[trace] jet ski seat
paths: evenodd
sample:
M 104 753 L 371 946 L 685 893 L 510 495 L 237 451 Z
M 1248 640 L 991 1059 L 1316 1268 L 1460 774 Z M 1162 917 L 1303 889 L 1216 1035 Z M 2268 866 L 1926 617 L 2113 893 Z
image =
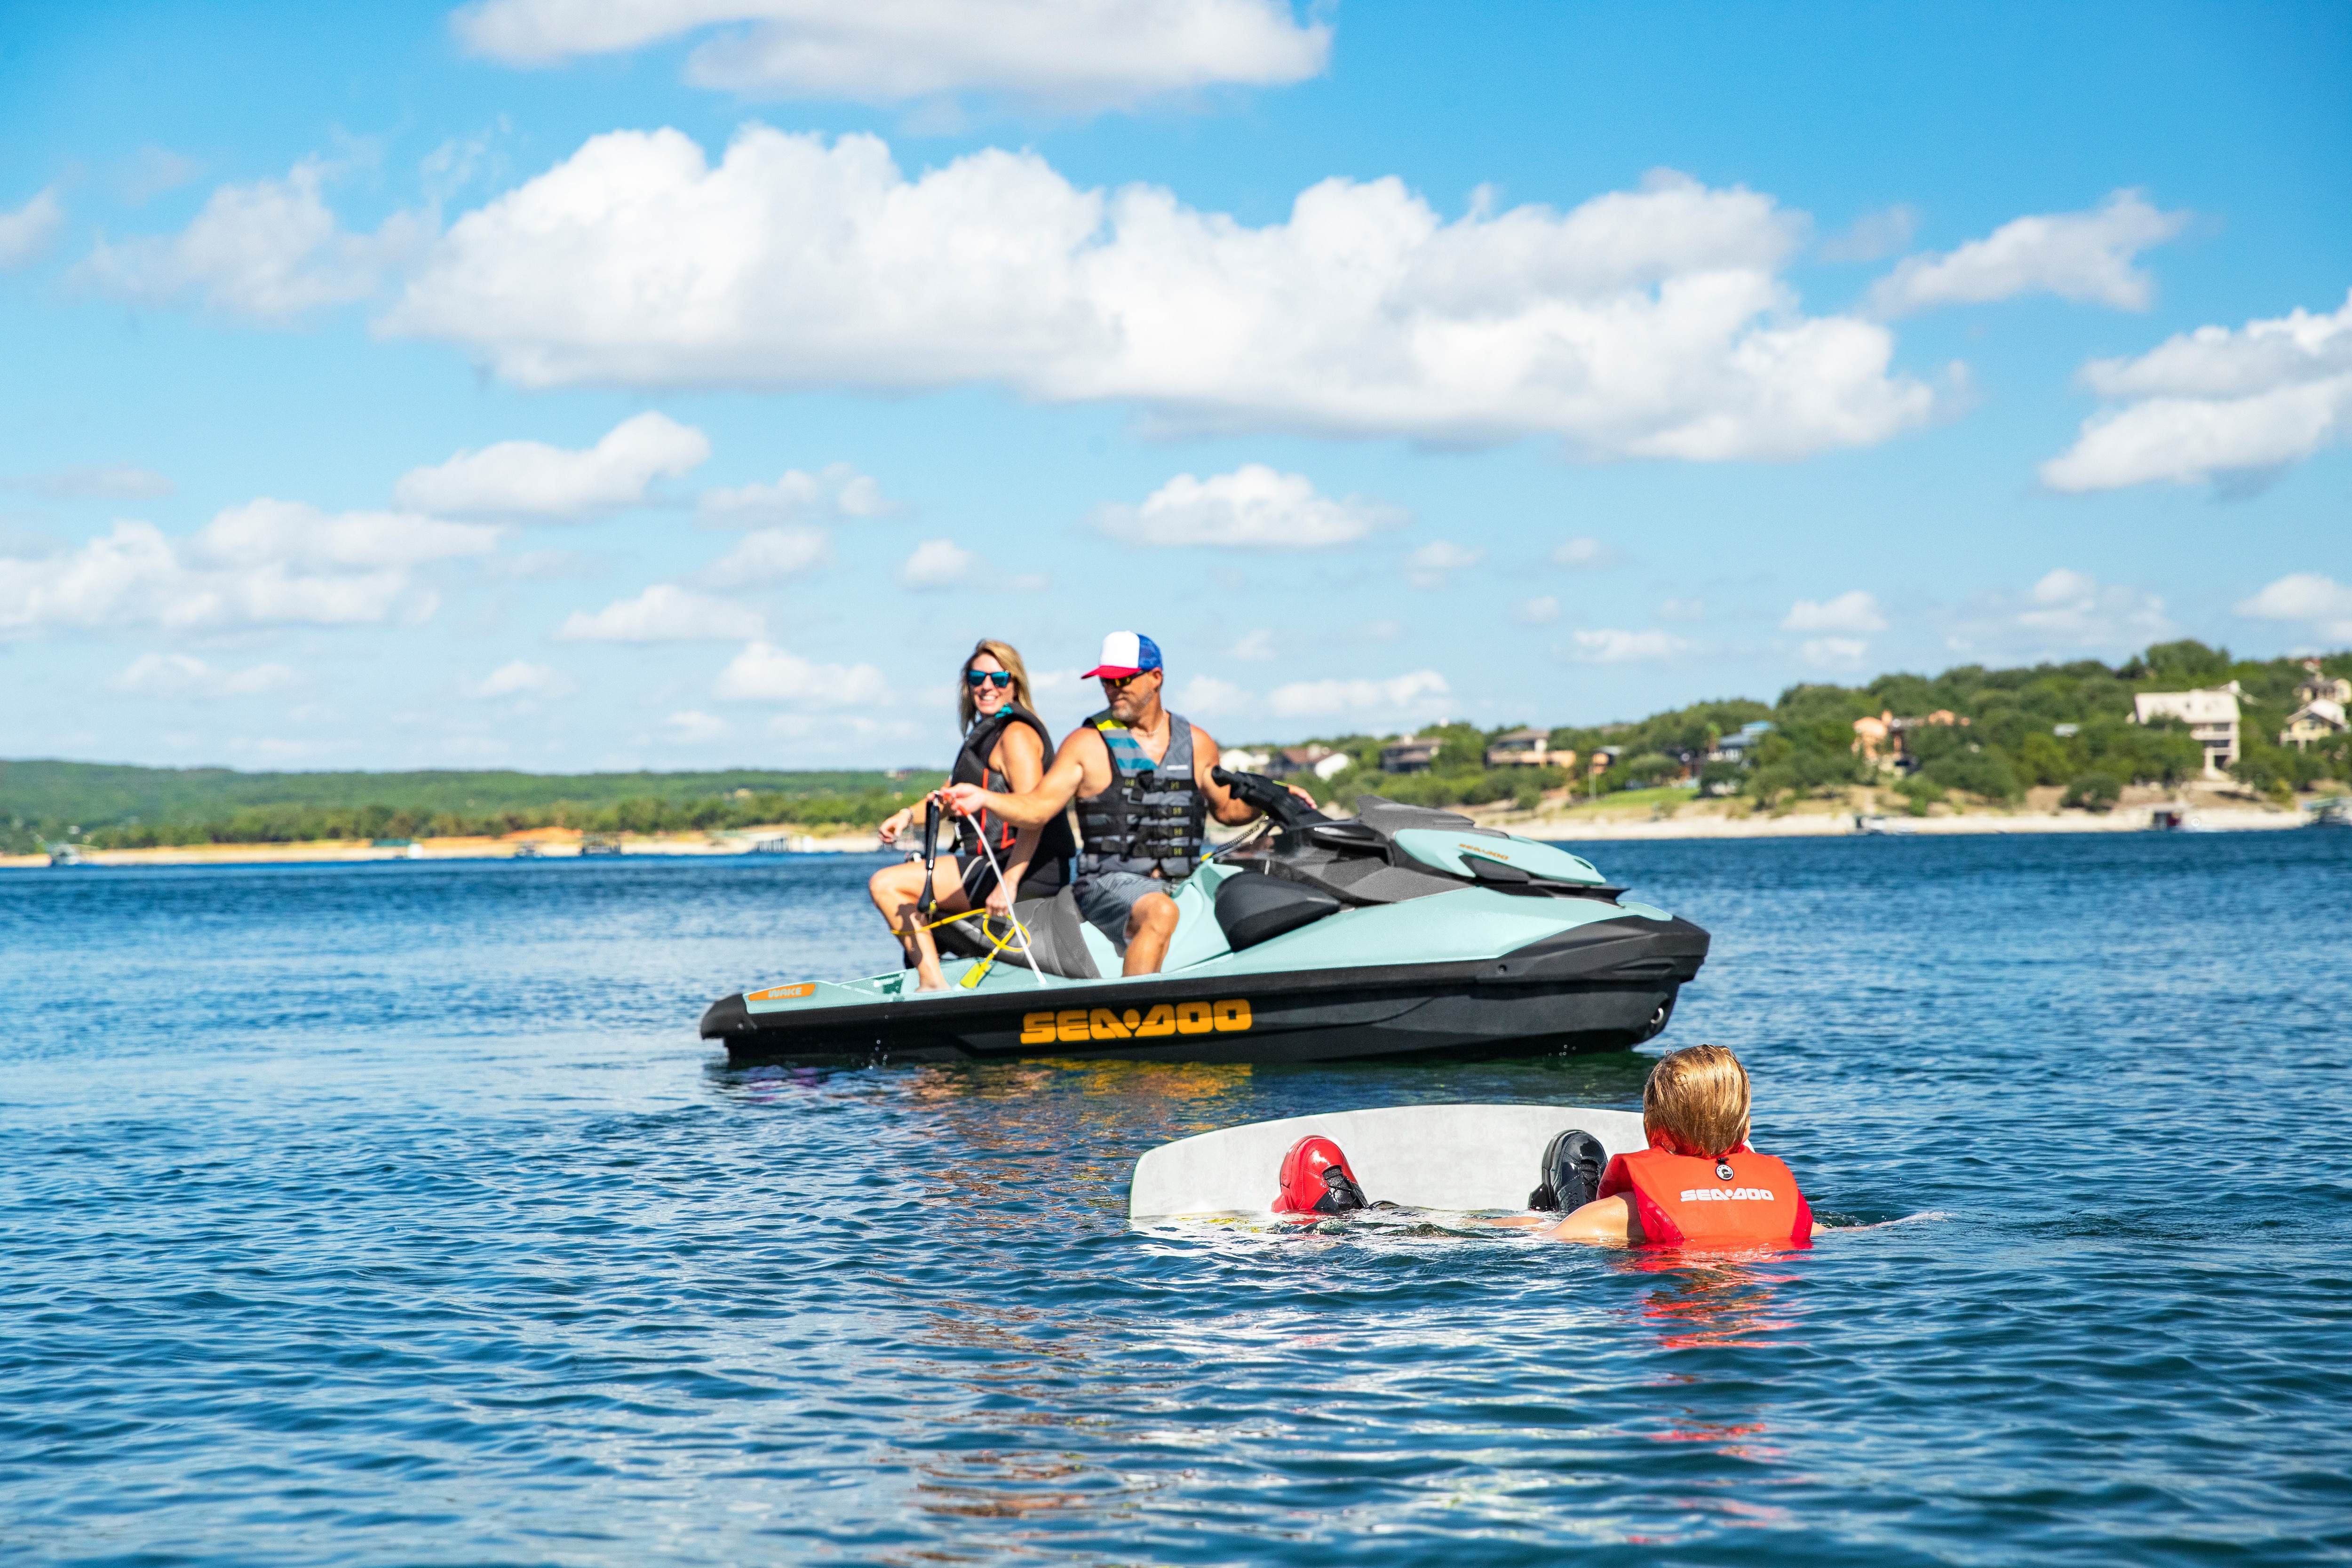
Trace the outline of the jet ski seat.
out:
M 1066 980 L 1088 980 L 1103 978 L 1086 941 L 1086 922 L 1077 907 L 1073 888 L 1066 885 L 1050 897 L 1015 900 L 1014 914 L 1027 931 L 1036 967 L 1044 973 Z M 935 935 L 941 951 L 977 959 L 995 951 L 993 938 L 981 935 L 981 921 L 973 918 L 938 927 Z M 1028 960 L 1017 937 L 998 953 L 999 962 L 1026 967 Z
M 1224 878 L 1215 891 L 1214 916 L 1233 951 L 1238 952 L 1304 926 L 1347 907 L 1339 898 L 1319 887 L 1253 871 L 1238 871 Z

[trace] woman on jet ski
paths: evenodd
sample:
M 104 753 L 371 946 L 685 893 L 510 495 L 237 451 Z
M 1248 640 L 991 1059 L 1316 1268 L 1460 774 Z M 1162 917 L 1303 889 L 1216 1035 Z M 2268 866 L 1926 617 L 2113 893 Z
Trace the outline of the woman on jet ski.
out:
M 1052 892 L 1063 884 L 1073 848 L 1066 818 L 1057 817 L 1038 827 L 1017 828 L 989 813 L 958 820 L 955 852 L 939 858 L 929 884 L 937 912 L 925 919 L 926 867 L 917 858 L 877 872 L 869 882 L 869 894 L 901 942 L 907 965 L 917 968 L 919 990 L 945 989 L 930 921 L 984 907 L 983 922 L 1003 929 L 1017 893 Z M 1049 731 L 1032 709 L 1030 687 L 1021 656 L 1009 643 L 982 638 L 964 663 L 958 685 L 958 704 L 966 736 L 950 770 L 950 780 L 1000 793 L 1024 793 L 1038 784 L 1051 744 Z M 883 845 L 894 847 L 906 834 L 919 808 L 908 808 L 885 820 L 878 831 Z

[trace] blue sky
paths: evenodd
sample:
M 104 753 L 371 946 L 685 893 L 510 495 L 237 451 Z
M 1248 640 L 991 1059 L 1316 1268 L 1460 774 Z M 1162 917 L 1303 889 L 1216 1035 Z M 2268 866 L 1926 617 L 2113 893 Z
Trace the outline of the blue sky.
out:
M 2352 645 L 2352 16 L 2340 6 L 1286 6 L 1277 0 L 977 0 L 953 6 L 824 0 L 489 0 L 472 6 L 12 6 L 0 35 L 0 754 L 255 767 L 900 765 L 946 754 L 957 658 L 982 634 L 1023 647 L 1057 728 L 1089 710 L 1076 680 L 1105 630 L 1137 626 L 1167 649 L 1177 703 L 1230 742 L 1471 721 L 1580 722 L 1888 669 L 2118 655 L 2179 635 L 2263 655 Z

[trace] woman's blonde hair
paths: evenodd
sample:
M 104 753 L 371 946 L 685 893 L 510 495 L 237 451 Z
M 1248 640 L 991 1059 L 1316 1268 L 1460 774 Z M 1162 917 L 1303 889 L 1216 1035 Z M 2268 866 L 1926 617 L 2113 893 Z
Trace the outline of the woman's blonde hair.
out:
M 1024 662 L 1018 652 L 1008 643 L 993 639 L 980 639 L 960 668 L 957 681 L 957 696 L 961 727 L 968 731 L 976 720 L 978 711 L 967 674 L 975 660 L 983 654 L 992 657 L 1013 678 L 1011 689 L 1012 700 L 1034 712 L 1034 707 Z
M 1737 1148 L 1748 1135 L 1750 1108 L 1750 1084 L 1743 1067 L 1730 1048 L 1702 1043 L 1668 1053 L 1654 1064 L 1643 1087 L 1643 1111 L 1645 1132 L 1667 1131 L 1692 1154 L 1712 1158 Z

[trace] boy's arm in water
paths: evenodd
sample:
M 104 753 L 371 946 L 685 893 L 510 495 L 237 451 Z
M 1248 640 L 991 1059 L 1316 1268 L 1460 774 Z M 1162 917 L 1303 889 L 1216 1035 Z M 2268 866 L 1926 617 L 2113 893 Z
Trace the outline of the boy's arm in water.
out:
M 1604 1245 L 1642 1246 L 1646 1239 L 1634 1205 L 1622 1194 L 1596 1200 L 1574 1211 L 1544 1235 L 1549 1239 Z M 1816 1220 L 1810 1233 L 1817 1237 L 1827 1228 Z
M 1543 1235 L 1549 1239 L 1618 1246 L 1641 1245 L 1645 1239 L 1638 1216 L 1631 1202 L 1622 1194 L 1596 1200 L 1575 1210 Z

